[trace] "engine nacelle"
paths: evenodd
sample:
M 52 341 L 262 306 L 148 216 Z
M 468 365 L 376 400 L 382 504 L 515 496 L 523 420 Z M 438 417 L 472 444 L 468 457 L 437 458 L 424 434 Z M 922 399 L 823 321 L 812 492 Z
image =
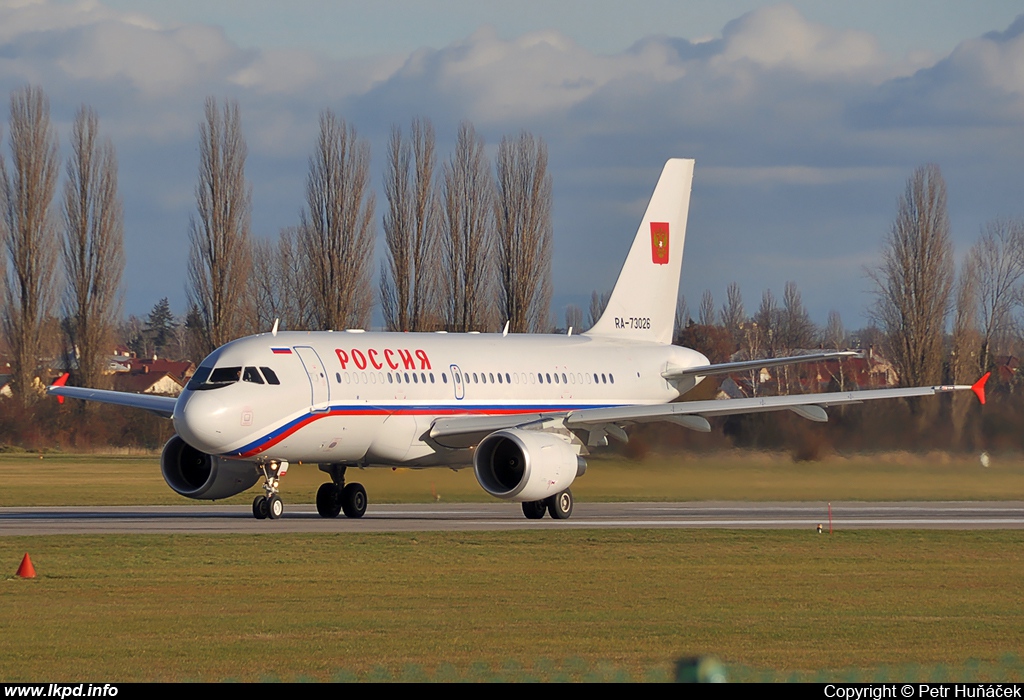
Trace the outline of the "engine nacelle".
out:
M 161 457 L 161 471 L 167 485 L 178 494 L 192 499 L 219 500 L 241 493 L 256 484 L 260 476 L 252 462 L 228 460 L 201 452 L 188 444 L 176 434 L 164 446 Z
M 519 502 L 538 501 L 558 493 L 569 487 L 576 477 L 584 473 L 586 464 L 567 440 L 556 434 L 520 429 L 507 429 L 492 433 L 482 440 L 474 453 L 474 469 L 477 480 L 483 489 L 495 497 Z

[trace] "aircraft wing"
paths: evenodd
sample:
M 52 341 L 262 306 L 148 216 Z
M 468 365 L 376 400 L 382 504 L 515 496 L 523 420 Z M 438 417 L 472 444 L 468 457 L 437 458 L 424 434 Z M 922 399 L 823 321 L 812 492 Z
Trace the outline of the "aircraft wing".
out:
M 432 422 L 429 437 L 443 446 L 453 448 L 467 448 L 475 445 L 492 432 L 502 429 L 525 426 L 554 418 L 563 418 L 566 412 L 554 413 L 536 413 L 483 416 L 457 416 L 438 418 Z
M 828 420 L 826 407 L 861 403 L 874 400 L 926 396 L 964 390 L 973 390 L 981 403 L 985 403 L 984 385 L 988 378 L 988 373 L 973 385 L 947 385 L 749 398 L 682 402 L 663 404 L 635 405 L 556 412 L 492 416 L 457 416 L 435 419 L 430 430 L 430 438 L 448 447 L 471 447 L 493 431 L 507 428 L 526 427 L 550 420 L 557 420 L 570 430 L 591 432 L 588 445 L 606 444 L 600 440 L 609 434 L 622 441 L 628 441 L 623 425 L 661 421 L 673 422 L 693 430 L 707 432 L 711 429 L 708 417 L 787 410 L 809 420 L 822 423 Z
M 664 420 L 685 423 L 693 421 L 680 421 L 675 418 L 721 416 L 749 413 L 790 410 L 807 419 L 819 422 L 827 422 L 825 407 L 861 403 L 872 400 L 924 396 L 975 388 L 969 385 L 943 385 L 937 386 L 826 393 L 683 402 L 665 404 L 586 409 L 571 412 L 566 416 L 565 423 L 570 428 L 585 427 L 606 423 L 638 423 Z
M 690 377 L 718 375 L 754 370 L 755 371 L 766 368 L 849 357 L 862 357 L 861 353 L 854 351 L 838 351 L 832 352 L 734 362 L 683 368 L 668 368 L 661 376 L 667 380 L 674 381 Z
M 176 404 L 176 399 L 171 397 L 103 390 L 80 387 L 69 387 L 56 383 L 47 388 L 47 393 L 61 398 L 65 397 L 111 404 L 147 410 L 165 418 L 171 418 Z

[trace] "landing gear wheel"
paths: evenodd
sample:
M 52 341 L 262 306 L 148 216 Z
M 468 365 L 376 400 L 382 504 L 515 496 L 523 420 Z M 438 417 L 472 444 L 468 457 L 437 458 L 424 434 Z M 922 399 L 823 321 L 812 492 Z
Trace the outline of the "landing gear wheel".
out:
M 341 493 L 341 507 L 345 515 L 350 518 L 359 518 L 363 516 L 367 507 L 367 495 L 363 485 L 356 483 L 351 483 L 344 487 Z
M 567 489 L 547 499 L 547 507 L 550 514 L 553 519 L 561 520 L 568 519 L 572 513 L 574 501 L 571 491 Z
M 254 517 L 261 520 L 267 518 L 269 514 L 269 506 L 266 497 L 262 496 L 258 496 L 253 500 L 252 509 Z
M 539 501 L 526 501 L 522 502 L 522 509 L 524 514 L 527 519 L 542 519 L 547 511 L 547 505 L 546 501 L 543 500 Z
M 323 517 L 328 518 L 333 518 L 338 516 L 342 509 L 341 490 L 332 481 L 321 485 L 318 490 L 316 496 L 316 505 L 318 514 Z
M 266 498 L 268 515 L 270 519 L 277 519 L 281 517 L 283 513 L 283 501 L 276 493 L 267 500 Z

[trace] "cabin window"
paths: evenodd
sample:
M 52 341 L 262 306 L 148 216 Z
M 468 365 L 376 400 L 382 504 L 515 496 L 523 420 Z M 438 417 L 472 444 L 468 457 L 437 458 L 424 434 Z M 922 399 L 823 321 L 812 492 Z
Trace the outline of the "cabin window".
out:
M 557 372 L 554 375 L 554 380 L 557 385 L 559 382 L 559 376 Z
M 549 373 L 545 373 L 545 379 L 546 383 L 550 384 L 551 382 L 551 376 Z
M 497 376 L 498 381 L 499 385 L 503 383 L 502 374 L 499 372 Z
M 494 377 L 493 373 L 489 373 L 489 378 L 491 383 L 493 384 L 494 382 Z
M 603 372 L 601 375 L 601 383 L 607 383 L 606 378 L 606 376 Z
M 393 377 L 391 373 L 389 372 L 387 375 L 389 385 L 391 383 L 393 383 Z
M 245 367 L 243 373 L 243 381 L 261 385 L 264 384 L 263 378 L 255 367 Z
M 472 375 L 474 384 L 478 383 L 478 380 L 477 373 L 473 373 Z
M 562 383 L 565 384 L 567 383 L 566 377 L 566 373 L 562 373 Z
M 441 373 L 442 381 L 445 384 L 447 384 L 447 378 L 446 373 Z
M 435 383 L 435 378 L 433 372 L 429 373 L 430 381 L 431 385 Z
M 539 383 L 543 384 L 544 380 L 543 379 L 543 374 L 539 373 L 537 375 L 537 379 Z M 531 381 L 532 379 L 532 374 L 531 376 Z
M 336 373 L 336 379 L 337 383 L 341 384 L 341 377 L 340 373 Z
M 418 377 L 414 372 L 412 375 L 413 383 L 417 383 L 418 385 L 419 381 Z
M 275 372 L 271 368 L 267 367 L 261 367 L 260 369 L 263 375 L 266 379 L 268 384 L 273 385 L 280 385 L 280 381 Z
M 609 374 L 610 382 L 612 384 L 614 384 L 614 376 L 611 374 Z

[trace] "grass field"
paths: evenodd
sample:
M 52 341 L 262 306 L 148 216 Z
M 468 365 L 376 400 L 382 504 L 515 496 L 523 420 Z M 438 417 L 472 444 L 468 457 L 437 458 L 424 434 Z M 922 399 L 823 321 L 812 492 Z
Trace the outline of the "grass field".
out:
M 913 668 L 999 668 L 993 678 L 1021 678 L 1024 669 L 998 666 L 1006 655 L 1024 656 L 1024 531 L 855 531 L 820 537 L 809 532 L 654 530 L 333 535 L 215 536 L 187 535 L 0 537 L 0 564 L 11 576 L 0 582 L 0 680 L 82 681 L 387 678 L 506 678 L 511 679 L 668 678 L 679 655 L 712 653 L 750 678 L 767 669 L 771 677 L 844 678 L 850 669 Z M 996 454 L 987 470 L 973 457 L 877 455 L 798 463 L 777 454 L 723 453 L 642 460 L 591 459 L 589 472 L 572 486 L 579 500 L 767 500 L 1024 499 L 1024 459 Z M 49 455 L 0 455 L 1 506 L 188 503 L 165 487 L 156 458 Z M 486 501 L 471 472 L 365 470 L 349 473 L 367 486 L 372 502 Z M 309 502 L 323 475 L 311 465 L 294 465 L 284 481 L 285 502 Z M 40 576 L 32 581 L 11 577 L 24 552 L 30 552 Z M 248 503 L 252 492 L 234 498 Z
M 819 462 L 795 462 L 786 454 L 738 452 L 649 457 L 638 462 L 614 457 L 591 457 L 588 472 L 572 485 L 577 498 L 584 501 L 641 500 L 1024 500 L 1024 459 L 1019 455 L 993 455 L 990 468 L 981 468 L 977 456 L 919 455 L 900 453 L 846 457 L 834 456 Z M 172 492 L 160 477 L 159 456 L 143 457 L 49 455 L 0 455 L 0 506 L 172 504 L 195 503 Z M 350 471 L 347 479 L 365 484 L 371 503 L 447 501 L 458 502 L 491 500 L 477 484 L 470 468 L 456 472 L 445 469 L 413 470 L 367 469 Z M 327 477 L 313 465 L 293 465 L 282 482 L 282 495 L 286 503 L 312 503 L 317 488 Z M 235 497 L 231 502 L 251 502 L 255 490 Z
M 533 668 L 545 662 L 620 669 L 635 678 L 671 673 L 673 660 L 682 654 L 713 653 L 727 663 L 788 672 L 815 669 L 990 662 L 1021 651 L 1024 622 L 1024 533 L 1009 531 L 956 532 L 860 531 L 821 536 L 803 532 L 656 531 L 345 535 L 219 536 L 148 536 L 0 538 L 0 560 L 12 573 L 24 551 L 31 551 L 39 578 L 0 582 L 0 676 L 6 681 L 59 679 L 67 681 L 329 679 L 344 674 L 400 673 L 411 664 L 433 674 L 441 667 Z

